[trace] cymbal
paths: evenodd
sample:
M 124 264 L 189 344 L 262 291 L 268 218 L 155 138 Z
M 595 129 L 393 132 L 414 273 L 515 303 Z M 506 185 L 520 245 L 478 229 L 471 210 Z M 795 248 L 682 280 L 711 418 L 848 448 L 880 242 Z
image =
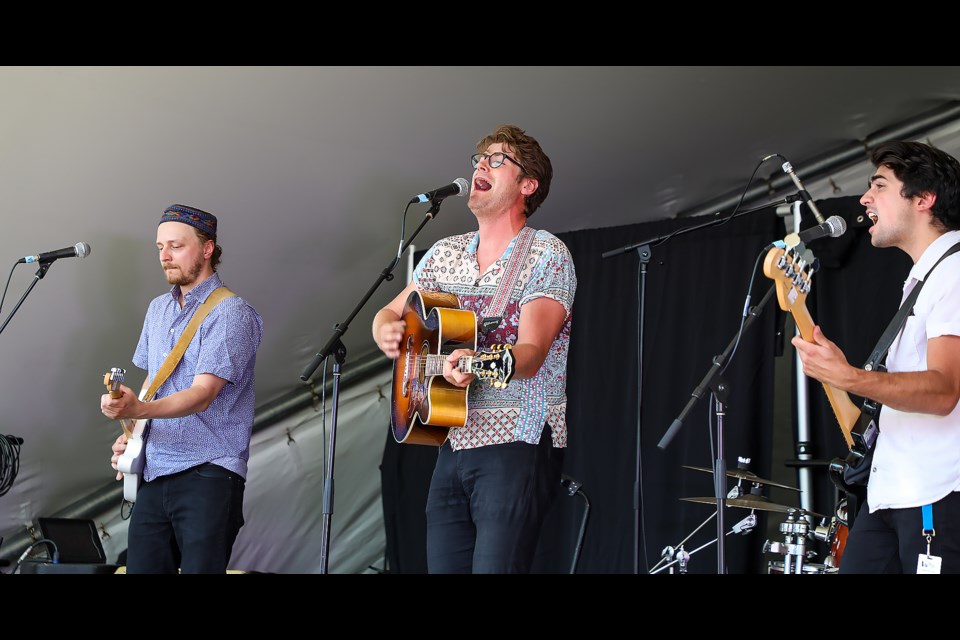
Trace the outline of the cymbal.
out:
M 778 483 L 758 477 L 750 471 L 739 469 L 728 469 L 725 476 L 747 480 L 751 482 L 778 487 L 795 491 L 800 491 L 799 489 L 791 486 Z M 713 469 L 708 468 L 684 465 L 683 466 L 689 469 L 713 473 Z
M 826 517 L 821 514 L 798 507 L 791 507 L 774 503 L 764 496 L 757 496 L 748 494 L 734 498 L 726 499 L 725 504 L 729 507 L 736 507 L 783 513 L 796 512 L 802 512 L 812 516 L 821 518 Z M 699 503 L 716 504 L 716 498 L 710 497 L 692 497 L 690 498 L 681 498 L 681 500 Z

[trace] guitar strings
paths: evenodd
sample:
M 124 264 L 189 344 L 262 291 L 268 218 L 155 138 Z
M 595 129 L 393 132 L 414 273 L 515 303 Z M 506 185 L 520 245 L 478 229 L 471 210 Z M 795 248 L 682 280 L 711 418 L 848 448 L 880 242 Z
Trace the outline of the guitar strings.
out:
M 439 371 L 436 375 L 442 374 L 443 363 L 447 357 L 435 354 L 428 354 L 424 356 L 413 356 L 413 368 L 419 373 L 425 373 L 432 365 L 435 369 L 439 365 Z M 467 356 L 463 356 L 460 361 L 466 360 L 473 357 Z

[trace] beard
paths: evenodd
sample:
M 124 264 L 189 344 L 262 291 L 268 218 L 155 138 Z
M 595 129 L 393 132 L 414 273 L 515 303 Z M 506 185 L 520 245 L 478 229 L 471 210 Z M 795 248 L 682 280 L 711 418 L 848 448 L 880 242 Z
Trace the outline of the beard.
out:
M 174 285 L 182 286 L 195 284 L 204 264 L 202 260 L 198 260 L 184 269 L 178 265 L 171 265 L 164 268 L 164 274 L 169 284 Z M 176 266 L 176 270 L 170 269 Z

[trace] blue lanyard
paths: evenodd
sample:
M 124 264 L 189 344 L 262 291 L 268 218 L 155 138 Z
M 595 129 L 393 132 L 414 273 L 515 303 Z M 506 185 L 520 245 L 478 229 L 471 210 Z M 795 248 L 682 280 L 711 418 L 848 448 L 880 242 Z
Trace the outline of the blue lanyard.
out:
M 927 504 L 922 506 L 922 518 L 923 524 L 922 535 L 926 538 L 927 544 L 927 556 L 930 556 L 930 548 L 933 536 L 935 536 L 935 530 L 933 526 L 932 504 Z

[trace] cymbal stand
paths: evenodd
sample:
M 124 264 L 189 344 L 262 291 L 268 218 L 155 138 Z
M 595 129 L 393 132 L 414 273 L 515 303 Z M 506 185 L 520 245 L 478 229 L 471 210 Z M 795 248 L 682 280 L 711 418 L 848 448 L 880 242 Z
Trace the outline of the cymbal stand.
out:
M 661 561 L 648 573 L 655 574 L 669 568 L 671 574 L 674 573 L 672 566 L 677 565 L 681 574 L 687 573 L 687 565 L 691 556 L 717 542 L 718 537 L 689 552 L 685 551 L 683 545 L 711 520 L 717 515 L 716 510 L 692 532 L 675 547 L 669 546 L 664 548 L 661 554 Z M 756 526 L 758 520 L 752 509 L 750 514 L 731 528 L 725 535 L 748 533 Z

